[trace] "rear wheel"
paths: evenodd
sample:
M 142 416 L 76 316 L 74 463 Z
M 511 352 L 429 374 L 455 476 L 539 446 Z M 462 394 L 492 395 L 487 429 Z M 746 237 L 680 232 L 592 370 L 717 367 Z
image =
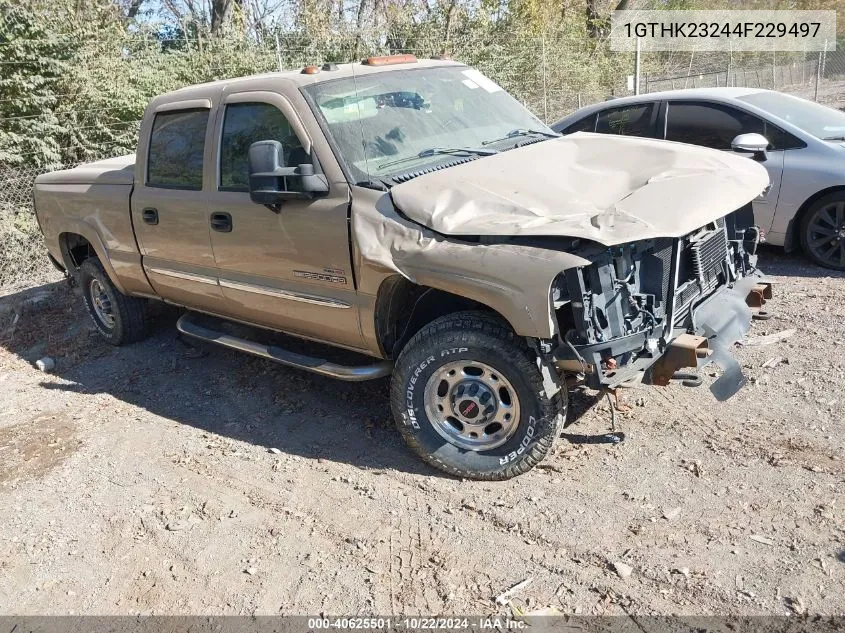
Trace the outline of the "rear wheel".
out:
M 95 258 L 89 258 L 84 261 L 79 269 L 78 280 L 86 307 L 98 331 L 106 341 L 113 345 L 121 345 L 141 340 L 147 335 L 147 324 L 146 303 L 143 299 L 127 296 L 121 293 L 109 278 L 99 260 Z
M 566 393 L 564 385 L 555 394 L 548 394 L 534 352 L 500 319 L 481 312 L 464 312 L 440 318 L 425 327 L 410 340 L 398 358 L 392 381 L 391 404 L 398 428 L 410 448 L 429 464 L 455 476 L 486 480 L 502 480 L 524 473 L 542 460 L 551 448 L 565 413 Z
M 800 231 L 800 237 L 803 250 L 815 263 L 825 267 L 837 270 L 845 270 L 845 192 L 834 192 L 821 198 L 812 205 L 803 216 Z

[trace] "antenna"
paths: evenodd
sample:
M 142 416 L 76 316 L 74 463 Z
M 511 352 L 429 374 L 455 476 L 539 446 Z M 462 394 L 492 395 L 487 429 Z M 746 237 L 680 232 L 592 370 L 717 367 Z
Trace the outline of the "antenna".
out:
M 356 107 L 358 114 L 358 120 L 361 133 L 362 147 L 367 175 L 367 180 L 371 180 L 366 142 L 365 141 L 363 123 L 361 115 L 360 106 L 359 93 L 357 83 L 357 77 L 355 73 L 355 64 L 354 60 L 351 64 L 352 77 L 355 88 Z

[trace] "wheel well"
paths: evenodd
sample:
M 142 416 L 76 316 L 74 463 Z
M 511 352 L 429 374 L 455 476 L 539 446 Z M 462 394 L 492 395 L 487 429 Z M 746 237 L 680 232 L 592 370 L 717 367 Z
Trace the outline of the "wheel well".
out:
M 390 360 L 396 358 L 407 341 L 427 324 L 442 316 L 460 311 L 471 310 L 487 311 L 498 315 L 496 311 L 482 303 L 441 290 L 416 284 L 400 276 L 394 276 L 384 281 L 381 285 L 376 303 L 375 324 L 380 348 Z
M 814 194 L 803 203 L 791 221 L 788 233 L 788 238 L 786 246 L 788 251 L 800 248 L 801 243 L 800 236 L 800 227 L 804 216 L 814 203 L 823 197 L 832 193 L 839 192 L 845 192 L 845 185 L 838 185 L 819 191 Z
M 79 234 L 71 233 L 63 233 L 60 237 L 60 246 L 63 259 L 69 272 L 79 268 L 86 259 L 97 256 L 96 252 L 88 240 Z

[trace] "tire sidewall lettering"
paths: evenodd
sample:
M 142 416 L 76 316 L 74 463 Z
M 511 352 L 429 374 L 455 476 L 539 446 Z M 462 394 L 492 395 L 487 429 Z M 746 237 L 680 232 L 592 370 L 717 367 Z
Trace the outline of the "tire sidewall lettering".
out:
M 415 367 L 406 387 L 405 394 L 406 408 L 402 413 L 403 421 L 406 426 L 410 426 L 416 430 L 420 430 L 419 422 L 417 421 L 416 408 L 413 403 L 415 389 L 421 373 L 432 363 L 436 360 L 435 355 L 430 355 Z
M 515 460 L 520 456 L 525 453 L 533 442 L 536 429 L 536 425 L 537 419 L 533 416 L 529 416 L 528 422 L 523 439 L 522 439 L 518 448 L 510 453 L 499 460 L 500 465 L 505 465 Z

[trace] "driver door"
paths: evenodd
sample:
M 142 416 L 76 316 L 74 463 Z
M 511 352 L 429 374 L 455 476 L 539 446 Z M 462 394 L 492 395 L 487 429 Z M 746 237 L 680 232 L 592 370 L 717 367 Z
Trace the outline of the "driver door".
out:
M 290 166 L 313 161 L 311 143 L 303 126 L 289 102 L 279 93 L 254 91 L 228 94 L 224 99 L 216 125 L 216 147 L 217 181 L 210 196 L 211 242 L 222 291 L 227 301 L 227 313 L 234 318 L 306 337 L 360 349 L 364 346 L 358 322 L 357 294 L 354 287 L 350 254 L 347 216 L 350 195 L 347 183 L 330 183 L 328 194 L 302 200 L 286 200 L 277 210 L 252 202 L 248 190 L 248 149 L 253 142 L 274 139 L 283 144 L 286 163 Z

